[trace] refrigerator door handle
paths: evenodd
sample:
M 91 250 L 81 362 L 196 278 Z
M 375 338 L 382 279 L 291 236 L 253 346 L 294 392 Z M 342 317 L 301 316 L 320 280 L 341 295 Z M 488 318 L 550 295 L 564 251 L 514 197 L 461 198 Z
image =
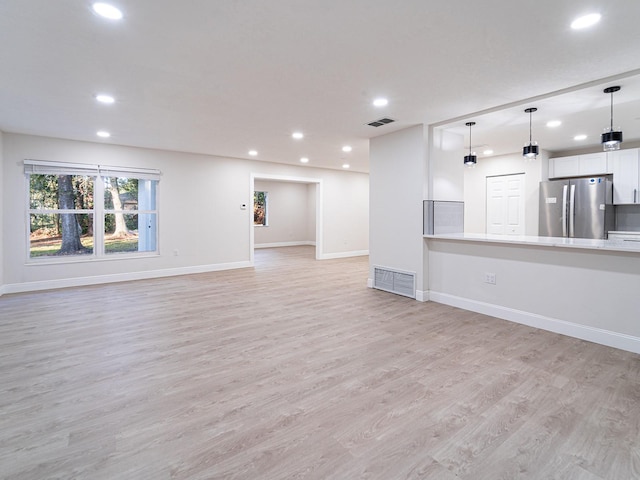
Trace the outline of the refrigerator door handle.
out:
M 569 237 L 574 237 L 575 231 L 574 233 L 575 227 L 575 185 L 572 183 L 570 192 L 569 213 Z
M 563 237 L 567 237 L 567 185 L 563 185 L 562 208 L 562 235 Z

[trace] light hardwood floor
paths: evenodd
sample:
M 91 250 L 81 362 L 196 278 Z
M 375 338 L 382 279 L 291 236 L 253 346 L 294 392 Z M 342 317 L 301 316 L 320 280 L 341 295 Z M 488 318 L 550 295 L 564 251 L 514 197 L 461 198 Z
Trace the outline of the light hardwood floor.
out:
M 640 356 L 434 303 L 425 303 L 367 288 L 367 257 L 315 262 L 312 247 L 256 250 L 256 268 L 0 297 L 0 479 L 440 479 L 585 479 L 640 479 Z

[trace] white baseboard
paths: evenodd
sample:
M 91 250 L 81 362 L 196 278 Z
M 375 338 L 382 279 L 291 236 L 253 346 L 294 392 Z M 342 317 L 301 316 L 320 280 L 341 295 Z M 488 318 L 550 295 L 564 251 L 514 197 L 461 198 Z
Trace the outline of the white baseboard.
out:
M 373 279 L 369 278 L 367 280 L 367 286 L 368 288 L 372 288 L 374 287 L 374 283 Z
M 3 286 L 3 293 L 9 294 L 63 288 L 102 284 L 136 280 L 148 279 L 182 275 L 201 273 L 253 267 L 252 261 L 205 265 L 158 270 L 94 276 L 42 281 L 28 282 L 16 284 L 7 284 Z
M 321 260 L 335 259 L 369 255 L 369 250 L 363 250 L 359 251 L 339 252 L 335 253 L 321 254 L 319 258 Z
M 293 246 L 315 246 L 317 242 L 313 241 L 294 241 L 290 242 L 281 242 L 271 243 L 255 244 L 254 247 L 255 249 L 268 248 L 286 247 Z
M 510 321 L 588 341 L 640 354 L 640 338 L 629 335 L 565 321 L 498 305 L 490 304 L 465 298 L 437 292 L 429 291 L 428 296 L 431 301 L 448 305 Z
M 426 302 L 430 300 L 430 298 L 429 291 L 424 291 L 416 290 L 416 294 L 415 299 L 418 301 L 422 302 Z

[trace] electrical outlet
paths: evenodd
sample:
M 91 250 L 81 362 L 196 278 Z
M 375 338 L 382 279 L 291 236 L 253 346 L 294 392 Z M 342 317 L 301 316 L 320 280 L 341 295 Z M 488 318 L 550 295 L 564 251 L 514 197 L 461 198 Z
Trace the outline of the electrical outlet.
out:
M 485 272 L 484 277 L 484 281 L 485 283 L 495 285 L 496 283 L 496 275 L 495 273 L 491 273 Z

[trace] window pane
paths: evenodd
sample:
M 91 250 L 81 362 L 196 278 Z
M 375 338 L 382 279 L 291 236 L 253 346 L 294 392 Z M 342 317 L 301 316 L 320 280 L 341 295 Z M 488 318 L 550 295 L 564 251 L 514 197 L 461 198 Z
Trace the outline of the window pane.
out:
M 89 214 L 30 214 L 30 257 L 64 256 L 71 255 L 89 255 L 93 253 L 93 216 Z
M 254 225 L 267 225 L 267 192 L 255 191 L 254 194 Z
M 77 175 L 54 175 L 30 174 L 30 209 L 93 209 L 94 203 L 94 186 L 93 177 Z
M 112 213 L 105 215 L 104 219 L 105 225 L 104 240 L 105 248 L 105 253 L 140 252 L 153 252 L 157 250 L 156 244 L 157 218 L 157 214 L 138 214 Z
M 138 179 L 133 179 L 121 177 L 105 177 L 104 180 L 105 189 L 104 194 L 104 201 L 105 209 L 110 210 L 138 210 Z
M 138 210 L 156 210 L 156 198 L 157 186 L 158 182 L 154 180 L 138 180 Z

